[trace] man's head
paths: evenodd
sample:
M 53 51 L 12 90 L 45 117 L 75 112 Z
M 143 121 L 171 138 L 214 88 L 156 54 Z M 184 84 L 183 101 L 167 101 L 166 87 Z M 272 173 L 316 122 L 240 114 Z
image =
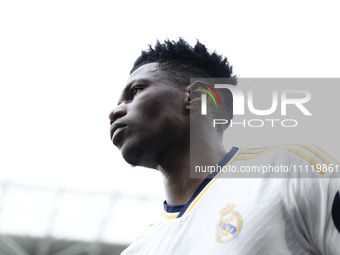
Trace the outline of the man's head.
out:
M 142 53 L 135 62 L 130 73 L 131 74 L 141 66 L 150 63 L 159 63 L 159 68 L 164 74 L 163 79 L 170 81 L 172 85 L 180 88 L 190 84 L 190 79 L 195 78 L 208 84 L 214 87 L 214 83 L 212 78 L 217 78 L 217 80 L 221 78 L 228 79 L 230 84 L 235 85 L 237 84 L 237 79 L 236 75 L 233 75 L 233 70 L 226 57 L 220 55 L 215 52 L 210 52 L 203 44 L 198 41 L 194 47 L 190 46 L 186 41 L 181 38 L 177 42 L 173 41 L 165 40 L 163 44 L 158 41 L 153 49 L 150 45 L 148 50 L 142 52 Z M 227 90 L 223 89 L 218 91 L 224 105 L 224 107 L 209 107 L 209 116 L 213 119 L 213 117 L 227 119 L 229 122 L 232 117 L 232 94 Z M 219 125 L 216 130 L 218 131 L 221 137 L 226 127 Z M 199 86 L 192 86 L 191 91 L 195 90 Z M 208 103 L 212 103 L 212 101 L 208 101 Z
M 203 44 L 197 42 L 194 48 L 181 39 L 177 42 L 166 40 L 163 45 L 157 41 L 155 48 L 150 47 L 147 51 L 143 51 L 141 55 L 136 61 L 132 69 L 128 80 L 121 96 L 117 107 L 110 113 L 111 127 L 111 137 L 114 143 L 121 151 L 126 161 L 131 164 L 156 168 L 169 153 L 177 153 L 189 146 L 190 138 L 190 112 L 194 95 L 190 95 L 190 78 L 199 77 L 202 82 L 206 78 L 235 78 L 232 74 L 232 67 L 228 64 L 227 59 L 220 56 L 215 53 L 209 53 Z M 226 118 L 230 118 L 232 114 L 232 99 L 230 94 L 223 99 L 228 108 L 224 108 Z

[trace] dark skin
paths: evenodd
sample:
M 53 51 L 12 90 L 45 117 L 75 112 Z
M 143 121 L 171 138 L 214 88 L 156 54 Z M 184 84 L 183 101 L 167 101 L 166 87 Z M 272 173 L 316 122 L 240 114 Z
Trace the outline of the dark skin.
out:
M 227 153 L 222 145 L 221 138 L 212 127 L 211 122 L 200 115 L 201 104 L 200 91 L 189 94 L 195 84 L 179 87 L 174 85 L 159 68 L 158 63 L 151 63 L 142 66 L 132 73 L 127 81 L 119 100 L 118 104 L 109 115 L 111 126 L 111 137 L 114 143 L 120 150 L 125 160 L 131 164 L 159 170 L 163 176 L 167 205 L 181 205 L 187 203 L 195 191 L 207 175 L 203 175 L 199 178 L 190 178 L 190 162 L 196 165 L 216 165 Z M 190 119 L 194 114 L 198 119 L 199 126 L 194 131 L 190 130 Z M 190 131 L 193 138 L 190 145 Z

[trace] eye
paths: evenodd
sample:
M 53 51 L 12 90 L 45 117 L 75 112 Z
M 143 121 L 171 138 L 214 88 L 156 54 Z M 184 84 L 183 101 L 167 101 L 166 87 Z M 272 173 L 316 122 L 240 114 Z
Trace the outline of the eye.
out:
M 138 87 L 140 86 L 136 87 L 138 86 L 134 87 L 131 89 L 131 98 L 133 99 L 135 95 L 136 95 L 144 88 L 142 87 Z

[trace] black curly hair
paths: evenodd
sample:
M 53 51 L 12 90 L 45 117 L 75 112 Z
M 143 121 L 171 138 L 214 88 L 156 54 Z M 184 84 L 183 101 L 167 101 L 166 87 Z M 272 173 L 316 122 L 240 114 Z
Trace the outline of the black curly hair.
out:
M 227 58 L 217 54 L 216 52 L 210 53 L 208 49 L 201 43 L 197 39 L 196 45 L 193 47 L 188 44 L 184 39 L 180 38 L 177 42 L 175 41 L 165 40 L 163 44 L 162 44 L 157 40 L 154 50 L 150 44 L 148 50 L 142 52 L 134 64 L 130 74 L 143 65 L 150 63 L 159 63 L 163 70 L 164 69 L 175 68 L 180 70 L 182 69 L 189 77 L 220 78 L 237 78 L 233 73 L 232 67 L 228 62 Z
M 130 74 L 143 65 L 151 63 L 159 63 L 159 69 L 164 72 L 173 83 L 178 86 L 188 86 L 190 83 L 190 78 L 198 78 L 202 81 L 206 78 L 229 78 L 229 84 L 237 85 L 237 77 L 233 73 L 233 68 L 228 62 L 227 58 L 214 52 L 211 53 L 205 46 L 197 40 L 196 45 L 193 47 L 188 44 L 184 39 L 181 38 L 177 41 L 165 40 L 162 45 L 157 39 L 154 49 L 150 44 L 148 49 L 142 52 L 135 62 L 131 71 Z M 219 112 L 223 111 L 223 115 L 230 121 L 232 117 L 232 96 L 230 92 L 226 90 L 223 90 L 222 100 L 224 105 L 226 105 L 223 110 L 215 110 L 214 116 Z M 220 130 L 222 134 L 225 128 Z

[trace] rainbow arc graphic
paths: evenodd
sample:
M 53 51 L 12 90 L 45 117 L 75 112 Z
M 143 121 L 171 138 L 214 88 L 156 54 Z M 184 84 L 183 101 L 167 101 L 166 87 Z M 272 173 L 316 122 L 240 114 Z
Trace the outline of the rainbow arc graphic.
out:
M 214 93 L 217 97 L 222 107 L 222 102 L 220 97 L 215 89 L 207 84 L 200 82 L 200 83 L 204 85 L 212 91 L 214 92 Z M 208 91 L 208 90 L 201 87 L 198 88 L 206 92 L 213 100 L 215 104 L 216 107 L 217 105 L 216 101 L 215 99 L 211 92 Z

